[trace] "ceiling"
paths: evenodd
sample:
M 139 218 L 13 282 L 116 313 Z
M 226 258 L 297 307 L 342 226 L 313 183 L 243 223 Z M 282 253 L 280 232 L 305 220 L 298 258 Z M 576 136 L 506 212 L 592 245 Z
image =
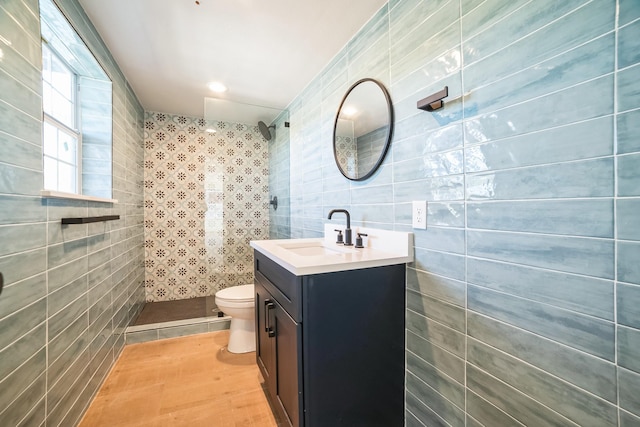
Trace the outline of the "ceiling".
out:
M 128 80 L 145 110 L 204 117 L 205 98 L 220 98 L 227 101 L 224 111 L 234 112 L 234 105 L 242 110 L 244 104 L 280 109 L 285 108 L 343 47 L 360 28 L 385 4 L 386 0 L 199 0 L 199 5 L 193 0 L 79 0 Z M 229 88 L 224 94 L 215 94 L 206 87 L 209 81 L 220 81 Z M 255 122 L 254 118 L 248 117 L 245 123 Z M 214 117 L 222 121 L 226 117 Z M 216 115 L 225 114 L 217 110 Z

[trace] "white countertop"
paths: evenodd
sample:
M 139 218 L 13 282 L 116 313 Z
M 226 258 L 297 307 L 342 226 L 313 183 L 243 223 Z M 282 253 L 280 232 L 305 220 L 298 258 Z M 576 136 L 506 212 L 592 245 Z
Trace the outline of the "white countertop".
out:
M 336 234 L 333 230 L 339 228 L 344 230 L 344 225 L 330 224 L 325 224 L 325 238 L 293 239 L 259 240 L 250 242 L 251 247 L 268 257 L 297 276 L 351 270 L 406 263 L 414 261 L 413 246 L 413 233 L 391 231 L 360 227 L 353 227 L 353 243 L 358 232 L 365 233 L 369 236 L 364 238 L 364 248 L 357 249 L 352 246 L 346 246 L 334 243 Z

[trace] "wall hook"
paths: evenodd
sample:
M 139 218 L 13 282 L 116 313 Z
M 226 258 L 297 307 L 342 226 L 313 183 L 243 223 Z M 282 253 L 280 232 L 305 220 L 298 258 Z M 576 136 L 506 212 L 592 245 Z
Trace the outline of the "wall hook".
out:
M 448 86 L 445 86 L 443 90 L 433 94 L 417 102 L 417 108 L 426 111 L 434 111 L 439 109 L 443 107 L 445 103 L 441 100 L 448 96 Z

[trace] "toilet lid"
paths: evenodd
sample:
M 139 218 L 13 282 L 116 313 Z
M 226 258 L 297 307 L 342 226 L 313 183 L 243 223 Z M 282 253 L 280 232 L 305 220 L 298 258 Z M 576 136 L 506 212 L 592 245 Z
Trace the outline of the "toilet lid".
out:
M 216 293 L 216 297 L 218 298 L 235 301 L 252 301 L 255 297 L 254 292 L 255 292 L 253 283 L 248 285 L 232 286 L 234 287 L 226 288 L 221 290 Z

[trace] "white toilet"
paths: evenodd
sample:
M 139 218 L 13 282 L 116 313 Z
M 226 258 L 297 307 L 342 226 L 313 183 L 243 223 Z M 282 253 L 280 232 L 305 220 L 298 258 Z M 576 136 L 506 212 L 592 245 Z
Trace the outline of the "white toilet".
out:
M 255 309 L 254 305 L 255 295 L 254 284 L 248 284 L 222 289 L 215 294 L 215 302 L 219 309 L 226 315 L 231 316 L 229 344 L 227 348 L 230 353 L 243 353 L 255 351 L 256 347 L 255 336 Z

